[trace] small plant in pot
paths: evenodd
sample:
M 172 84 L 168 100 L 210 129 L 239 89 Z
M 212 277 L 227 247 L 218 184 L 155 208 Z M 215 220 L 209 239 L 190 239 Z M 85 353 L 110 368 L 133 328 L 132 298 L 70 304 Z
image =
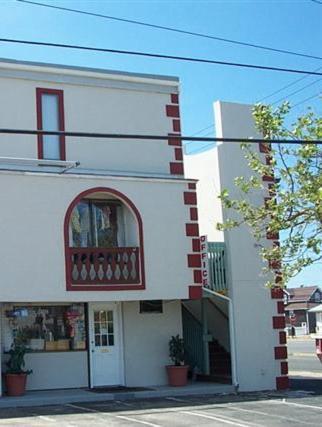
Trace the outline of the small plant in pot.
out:
M 7 366 L 7 370 L 5 375 L 5 379 L 7 391 L 7 396 L 22 396 L 25 392 L 27 376 L 33 371 L 29 370 L 24 370 L 25 364 L 24 358 L 27 351 L 27 347 L 25 345 L 14 342 L 9 352 L 10 357 L 6 364 Z
M 188 370 L 189 366 L 184 364 L 184 343 L 182 338 L 178 335 L 172 336 L 169 342 L 169 355 L 171 360 L 173 361 L 174 365 L 170 365 L 166 366 L 168 377 L 169 385 L 174 386 L 183 386 L 187 384 Z

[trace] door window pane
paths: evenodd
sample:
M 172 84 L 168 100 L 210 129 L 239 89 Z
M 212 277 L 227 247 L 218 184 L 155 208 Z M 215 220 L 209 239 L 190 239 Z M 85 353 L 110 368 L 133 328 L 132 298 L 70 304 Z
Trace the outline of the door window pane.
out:
M 94 311 L 94 320 L 98 319 L 94 324 L 95 346 L 99 347 L 102 346 L 114 346 L 114 331 L 113 314 L 112 310 L 102 310 L 98 311 Z

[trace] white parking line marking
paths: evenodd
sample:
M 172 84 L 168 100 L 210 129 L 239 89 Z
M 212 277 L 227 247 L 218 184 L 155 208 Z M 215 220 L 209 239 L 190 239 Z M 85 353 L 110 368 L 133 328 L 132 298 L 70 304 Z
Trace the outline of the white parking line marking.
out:
M 164 399 L 168 400 L 180 402 L 185 402 L 185 400 L 173 397 L 167 397 Z
M 213 416 L 197 412 L 187 411 L 182 411 L 180 412 L 189 415 L 193 415 L 217 421 L 220 421 L 224 423 L 236 426 L 243 427 L 249 427 L 253 424 L 244 424 L 236 422 L 234 419 L 225 416 L 219 415 L 221 416 Z
M 282 419 L 293 422 L 303 424 L 312 425 L 316 425 L 316 423 L 301 421 L 297 419 L 285 416 L 272 414 L 273 413 L 268 413 L 251 409 L 246 409 L 235 406 L 229 406 L 229 409 L 235 410 L 237 411 L 246 412 L 254 414 L 262 415 L 270 417 Z
M 142 424 L 147 425 L 153 427 L 161 427 L 161 426 L 156 424 L 141 420 L 137 420 L 137 419 L 131 417 L 121 416 L 117 416 L 116 418 L 124 419 L 124 420 L 128 421 Z
M 35 413 L 35 415 L 40 419 L 46 421 L 48 421 L 56 423 L 57 421 L 54 419 L 47 416 L 36 415 Z
M 296 406 L 304 408 L 312 409 L 316 409 L 322 411 L 322 407 L 321 406 L 309 405 L 292 402 L 286 401 L 286 399 L 282 399 L 284 400 L 278 400 L 264 401 L 266 404 L 271 403 L 275 403 L 284 404 L 292 406 Z
M 67 403 L 69 404 L 65 404 L 65 406 L 68 406 L 73 408 L 82 410 L 83 411 L 93 412 L 95 413 L 100 412 L 94 409 L 88 408 L 73 404 Z

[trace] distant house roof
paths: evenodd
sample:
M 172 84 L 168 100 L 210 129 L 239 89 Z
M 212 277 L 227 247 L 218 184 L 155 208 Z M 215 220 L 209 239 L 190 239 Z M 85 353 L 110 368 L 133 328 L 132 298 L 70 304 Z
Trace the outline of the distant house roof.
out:
M 302 301 L 304 302 L 310 300 L 311 296 L 316 290 L 320 290 L 318 286 L 305 286 L 307 287 L 302 286 L 304 287 L 294 288 L 287 288 L 286 290 L 288 293 L 290 297 L 290 302 Z
M 312 312 L 322 312 L 322 304 L 319 304 L 319 305 L 315 307 L 310 309 L 309 311 Z

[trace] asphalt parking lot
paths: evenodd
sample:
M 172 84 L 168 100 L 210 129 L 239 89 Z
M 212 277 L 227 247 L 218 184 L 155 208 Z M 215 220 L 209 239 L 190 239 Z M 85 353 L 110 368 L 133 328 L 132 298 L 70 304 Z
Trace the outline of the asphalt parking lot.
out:
M 121 401 L 72 404 L 40 407 L 2 409 L 0 413 L 0 426 L 22 426 L 27 427 L 52 426 L 56 425 L 60 427 L 91 426 L 148 426 L 152 427 L 175 426 L 237 426 L 241 427 L 296 426 L 316 426 L 321 425 L 322 406 L 322 396 L 298 391 L 292 391 L 285 393 L 259 393 L 223 396 L 207 396 Z

